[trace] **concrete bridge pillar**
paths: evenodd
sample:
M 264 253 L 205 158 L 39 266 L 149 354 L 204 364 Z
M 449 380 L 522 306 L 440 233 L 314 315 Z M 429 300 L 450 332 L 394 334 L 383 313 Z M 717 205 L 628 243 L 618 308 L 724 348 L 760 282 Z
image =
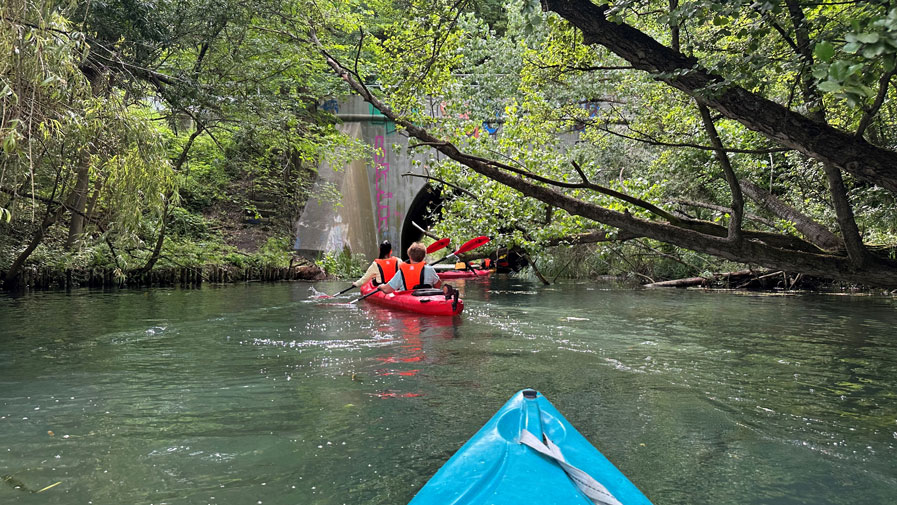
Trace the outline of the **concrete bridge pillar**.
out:
M 408 138 L 397 132 L 394 124 L 359 97 L 354 96 L 342 101 L 331 100 L 322 105 L 345 121 L 339 127 L 344 133 L 361 140 L 376 150 L 370 159 L 356 160 L 344 167 L 320 166 L 317 180 L 303 212 L 296 226 L 295 250 L 305 256 L 314 258 L 328 251 L 340 251 L 347 247 L 355 254 L 361 253 L 370 259 L 375 259 L 380 241 L 389 240 L 393 245 L 394 253 L 400 257 L 411 242 L 423 236 L 410 222 L 414 221 L 423 227 L 427 205 L 438 197 L 425 188 L 427 180 L 422 178 L 402 176 L 409 173 L 424 174 L 423 162 L 415 168 L 412 159 L 424 159 L 425 154 L 415 153 L 413 158 L 407 155 Z M 327 188 L 336 188 L 339 192 L 339 201 L 322 200 L 322 195 L 334 193 Z

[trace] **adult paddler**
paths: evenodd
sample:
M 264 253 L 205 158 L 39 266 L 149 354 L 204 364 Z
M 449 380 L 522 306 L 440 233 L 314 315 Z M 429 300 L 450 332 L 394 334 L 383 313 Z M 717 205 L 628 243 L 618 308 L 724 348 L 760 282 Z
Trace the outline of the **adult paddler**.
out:
M 353 286 L 360 287 L 367 283 L 369 280 L 374 279 L 374 286 L 387 283 L 395 276 L 401 263 L 400 259 L 392 255 L 392 247 L 390 241 L 386 240 L 379 245 L 379 253 L 378 258 L 374 260 L 365 273 L 361 278 L 353 282 Z
M 435 269 L 423 261 L 426 255 L 426 249 L 420 242 L 415 242 L 407 250 L 409 261 L 399 264 L 399 271 L 387 284 L 379 286 L 380 290 L 388 294 L 397 291 L 404 291 L 423 287 L 442 288 L 442 283 Z M 445 285 L 446 296 L 452 296 L 456 291 L 449 285 Z

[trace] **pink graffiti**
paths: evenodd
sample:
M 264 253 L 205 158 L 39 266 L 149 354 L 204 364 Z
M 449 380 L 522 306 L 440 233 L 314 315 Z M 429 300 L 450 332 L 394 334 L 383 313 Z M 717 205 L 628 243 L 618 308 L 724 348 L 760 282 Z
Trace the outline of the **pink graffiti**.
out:
M 375 177 L 374 181 L 378 226 L 378 233 L 389 229 L 389 218 L 397 216 L 389 210 L 389 200 L 393 198 L 393 193 L 380 188 L 382 181 L 386 186 L 386 178 L 390 169 L 389 164 L 386 160 L 385 149 L 385 138 L 379 135 L 375 137 L 374 146 L 376 150 L 374 155 Z

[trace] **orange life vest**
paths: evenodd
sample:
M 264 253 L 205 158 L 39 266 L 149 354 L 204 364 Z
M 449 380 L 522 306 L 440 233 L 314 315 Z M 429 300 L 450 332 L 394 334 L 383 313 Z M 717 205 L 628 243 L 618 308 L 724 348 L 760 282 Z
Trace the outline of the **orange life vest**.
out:
M 383 259 L 375 259 L 374 261 L 378 267 L 382 284 L 388 283 L 395 275 L 397 273 L 400 262 L 399 258 L 394 257 Z
M 426 266 L 425 262 L 421 261 L 416 263 L 400 263 L 399 268 L 402 273 L 402 278 L 404 286 L 404 290 L 414 289 L 416 286 L 424 284 L 423 280 L 424 276 L 424 266 Z

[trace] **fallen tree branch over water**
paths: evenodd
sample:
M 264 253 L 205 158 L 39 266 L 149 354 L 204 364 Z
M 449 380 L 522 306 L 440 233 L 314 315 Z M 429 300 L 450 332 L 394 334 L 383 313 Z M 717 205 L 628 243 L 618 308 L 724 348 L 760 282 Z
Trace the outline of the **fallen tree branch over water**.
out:
M 711 282 L 724 279 L 729 283 L 733 277 L 739 279 L 756 274 L 751 270 L 742 270 L 740 271 L 716 274 L 709 277 L 700 276 L 656 282 L 643 285 L 644 288 L 656 288 L 671 287 L 678 288 L 698 286 L 708 286 Z

